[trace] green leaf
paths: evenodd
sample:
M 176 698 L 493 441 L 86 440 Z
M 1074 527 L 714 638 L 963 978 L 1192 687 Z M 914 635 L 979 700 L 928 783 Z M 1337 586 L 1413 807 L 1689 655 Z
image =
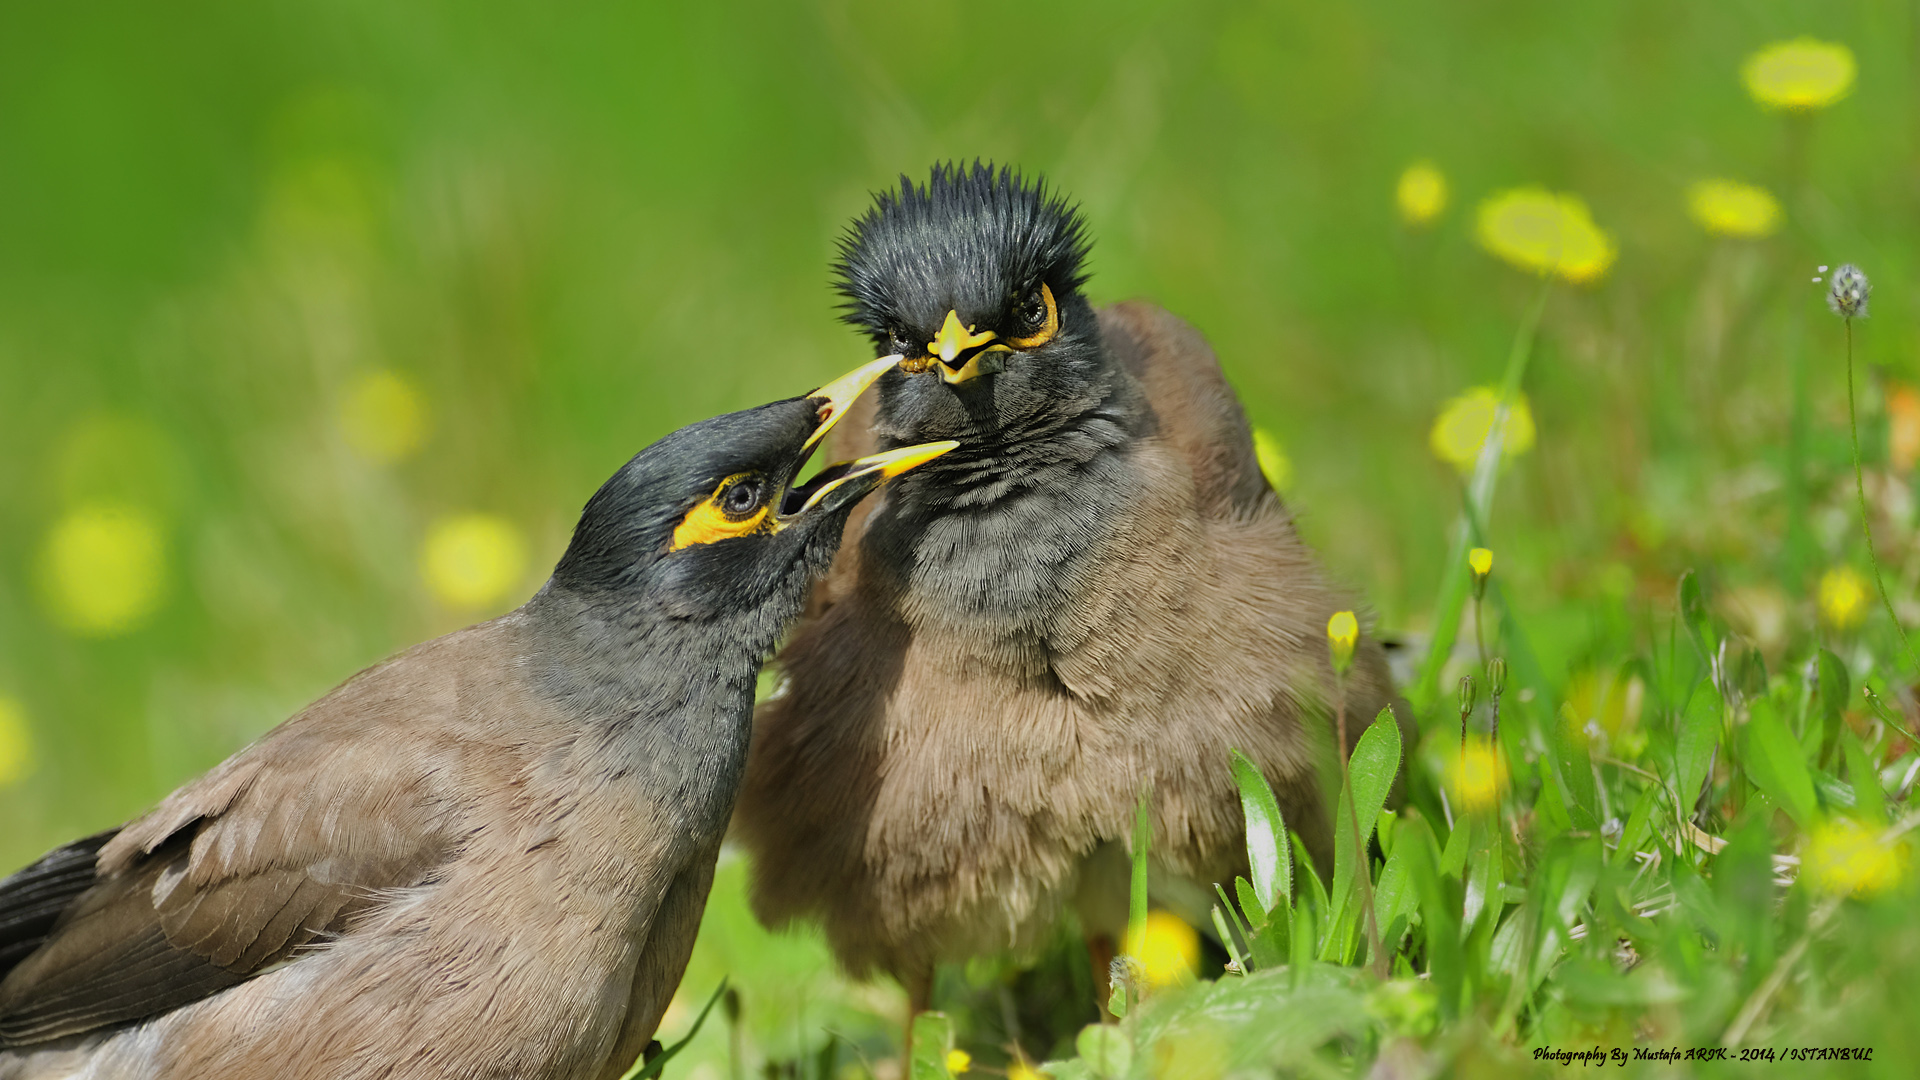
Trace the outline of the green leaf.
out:
M 1885 795 L 1878 772 L 1873 768 L 1858 740 L 1850 731 L 1842 731 L 1841 742 L 1849 777 L 1854 792 L 1856 813 L 1868 826 L 1877 828 L 1886 824 Z
M 1118 1025 L 1094 1023 L 1086 1025 L 1076 1037 L 1075 1048 L 1095 1076 L 1110 1078 L 1125 1077 L 1131 1069 L 1133 1049 L 1126 1032 Z M 916 1072 L 914 1080 L 923 1080 Z
M 1704 663 L 1709 663 L 1718 645 L 1702 589 L 1695 571 L 1689 568 L 1681 576 L 1678 589 L 1678 606 L 1681 623 Z
M 1211 909 L 1211 918 L 1219 940 L 1242 975 L 1250 974 L 1253 969 L 1247 957 L 1240 950 L 1236 933 L 1230 926 L 1220 904 L 1214 904 Z
M 1690 817 L 1707 776 L 1707 771 L 1721 737 L 1723 704 L 1718 692 L 1708 683 L 1703 680 L 1695 689 L 1680 720 L 1675 753 L 1675 779 L 1676 795 L 1680 802 L 1679 811 L 1683 817 Z
M 1823 765 L 1832 760 L 1843 725 L 1843 717 L 1851 691 L 1850 677 L 1842 661 L 1829 650 L 1821 648 L 1817 655 L 1816 699 L 1822 724 L 1822 735 L 1818 761 Z
M 1258 767 L 1239 750 L 1230 750 L 1231 770 L 1240 795 L 1244 818 L 1253 893 L 1258 899 L 1258 911 L 1244 909 L 1249 921 L 1262 920 L 1292 894 L 1292 866 L 1285 846 L 1286 827 L 1274 793 Z
M 1635 805 L 1621 834 L 1612 862 L 1617 865 L 1632 869 L 1634 865 L 1634 855 L 1649 833 L 1652 821 L 1652 814 L 1658 802 L 1659 787 L 1650 785 L 1642 793 Z
M 1597 831 L 1599 820 L 1596 812 L 1597 798 L 1585 724 L 1569 705 L 1563 704 L 1558 714 L 1558 722 L 1547 725 L 1554 756 L 1555 770 L 1573 829 L 1589 832 Z
M 1399 771 L 1401 750 L 1399 728 L 1390 709 L 1382 709 L 1372 724 L 1361 735 L 1349 760 L 1350 790 L 1344 791 L 1336 808 L 1335 863 L 1332 893 L 1335 920 L 1360 898 L 1360 873 L 1365 872 L 1367 845 Z M 1356 814 L 1364 828 L 1355 829 Z
M 1471 840 L 1471 820 L 1463 816 L 1457 819 L 1439 863 L 1439 871 L 1442 875 L 1459 878 L 1464 874 Z
M 1746 770 L 1750 779 L 1803 828 L 1810 827 L 1817 815 L 1818 806 L 1812 780 L 1798 744 L 1778 717 L 1770 701 L 1761 698 L 1753 702 L 1747 732 Z
M 1304 870 L 1299 879 L 1305 886 L 1302 898 L 1310 901 L 1315 905 L 1323 920 L 1329 909 L 1327 892 L 1314 865 L 1311 857 L 1298 834 L 1290 831 L 1289 835 L 1296 864 Z M 1302 905 L 1295 903 L 1296 908 Z
M 1268 923 L 1268 910 L 1263 907 L 1254 887 L 1245 877 L 1235 876 L 1235 896 L 1243 913 L 1249 929 L 1258 929 Z
M 911 1033 L 912 1045 L 910 1076 L 911 1080 L 948 1080 L 947 1055 L 953 1048 L 953 1023 L 944 1012 L 926 1011 L 913 1018 Z
M 699 1013 L 686 1035 L 647 1062 L 644 1054 L 622 1075 L 621 1080 L 651 1080 L 659 1075 L 669 1061 L 686 1047 L 699 1032 L 707 1017 L 714 1007 L 721 999 L 727 987 L 727 981 L 724 977 L 716 990 Z
M 1396 850 L 1388 858 L 1382 871 L 1375 898 L 1376 914 L 1381 926 L 1391 930 L 1396 919 L 1412 916 L 1418 909 L 1418 896 L 1408 865 L 1408 860 L 1402 851 Z M 1383 948 L 1391 952 L 1399 945 L 1397 935 L 1389 934 L 1383 941 Z

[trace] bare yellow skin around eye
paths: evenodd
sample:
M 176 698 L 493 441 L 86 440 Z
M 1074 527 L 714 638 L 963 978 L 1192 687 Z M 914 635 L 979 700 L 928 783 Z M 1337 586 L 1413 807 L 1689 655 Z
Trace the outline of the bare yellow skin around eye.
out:
M 673 533 L 670 551 L 677 551 L 689 546 L 749 535 L 770 528 L 778 528 L 777 522 L 770 522 L 771 504 L 765 504 L 745 518 L 733 518 L 721 506 L 722 497 L 731 485 L 747 474 L 737 474 L 722 481 L 708 498 L 688 512 Z
M 1008 338 L 1007 343 L 1014 348 L 1023 350 L 1037 347 L 1050 341 L 1059 331 L 1060 323 L 1056 302 L 1048 286 L 1042 283 L 1041 291 L 1046 310 L 1046 321 L 1042 328 L 1032 336 L 1021 338 Z

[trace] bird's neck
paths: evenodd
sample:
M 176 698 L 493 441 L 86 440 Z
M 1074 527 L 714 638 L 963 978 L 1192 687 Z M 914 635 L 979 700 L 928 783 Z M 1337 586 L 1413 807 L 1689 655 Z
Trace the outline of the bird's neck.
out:
M 567 699 L 570 713 L 589 725 L 620 727 L 681 724 L 690 716 L 693 723 L 710 726 L 715 718 L 741 717 L 739 740 L 744 748 L 745 720 L 761 660 L 774 644 L 775 631 L 757 635 L 748 628 L 754 619 L 708 621 L 673 619 L 646 602 L 607 596 L 584 596 L 550 582 L 522 609 L 535 629 L 534 675 L 545 691 Z

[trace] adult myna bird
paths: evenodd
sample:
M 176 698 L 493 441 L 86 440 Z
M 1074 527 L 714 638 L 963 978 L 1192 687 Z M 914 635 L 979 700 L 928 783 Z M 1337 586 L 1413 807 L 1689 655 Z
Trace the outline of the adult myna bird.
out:
M 1105 988 L 1104 967 L 1127 914 L 1124 850 L 1138 793 L 1151 786 L 1155 870 L 1171 884 L 1226 882 L 1245 869 L 1243 816 L 1229 768 L 1229 747 L 1259 763 L 1324 874 L 1331 868 L 1330 800 L 1320 788 L 1315 761 L 1331 763 L 1334 687 L 1325 628 L 1333 611 L 1352 606 L 1329 582 L 1258 466 L 1245 416 L 1206 341 L 1183 321 L 1145 302 L 1095 310 L 1081 292 L 1088 241 L 1079 215 L 1040 183 L 978 165 L 934 168 L 928 184 L 882 193 L 846 237 L 836 272 L 851 323 L 901 366 L 880 379 L 874 414 L 840 430 L 881 448 L 940 438 L 962 444 L 863 507 L 800 629 L 780 654 L 785 689 L 760 707 L 736 824 L 753 856 L 753 905 L 767 923 L 818 918 L 843 964 L 857 974 L 880 968 L 898 977 L 923 1009 L 936 963 L 1040 945 L 1063 908 L 1077 908 Z M 1394 695 L 1380 646 L 1363 641 L 1346 681 L 1350 742 Z
M 815 393 L 704 421 L 670 434 L 635 456 L 591 498 L 549 582 L 518 611 L 413 648 L 358 675 L 131 823 L 58 849 L 0 885 L 0 1078 L 180 1078 L 238 1080 L 618 1077 L 647 1046 L 689 955 L 745 759 L 756 673 L 836 550 L 847 514 L 866 491 L 953 445 L 911 446 L 825 470 L 802 487 L 791 484 L 812 447 L 886 364 L 871 364 Z

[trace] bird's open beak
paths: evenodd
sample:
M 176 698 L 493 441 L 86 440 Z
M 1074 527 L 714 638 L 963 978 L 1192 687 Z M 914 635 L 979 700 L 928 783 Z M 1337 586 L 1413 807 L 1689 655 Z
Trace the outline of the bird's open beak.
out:
M 855 501 L 887 480 L 957 448 L 958 442 L 944 441 L 910 446 L 827 466 L 804 484 L 792 487 L 782 499 L 778 517 L 788 519 L 826 504 L 829 509 Z M 819 425 L 802 445 L 795 469 L 796 475 L 813 449 L 846 414 L 854 403 L 878 378 L 899 363 L 902 357 L 894 355 L 871 361 L 806 395 L 818 403 Z
M 827 466 L 804 485 L 792 489 L 783 500 L 782 516 L 790 517 L 821 507 L 832 509 L 855 501 L 886 481 L 934 459 L 958 447 L 959 442 L 948 440 L 899 448 L 850 461 Z
M 1000 373 L 1005 367 L 1004 354 L 1013 351 L 1011 347 L 998 341 L 998 335 L 991 331 L 975 333 L 971 326 L 963 326 L 956 311 L 950 310 L 936 338 L 928 344 L 928 366 L 934 366 L 946 383 L 956 386 L 981 375 Z
M 872 383 L 899 362 L 899 356 L 888 356 L 865 364 L 817 389 L 807 396 L 822 402 L 818 412 L 820 424 L 802 445 L 803 463 L 805 454 L 824 438 Z

